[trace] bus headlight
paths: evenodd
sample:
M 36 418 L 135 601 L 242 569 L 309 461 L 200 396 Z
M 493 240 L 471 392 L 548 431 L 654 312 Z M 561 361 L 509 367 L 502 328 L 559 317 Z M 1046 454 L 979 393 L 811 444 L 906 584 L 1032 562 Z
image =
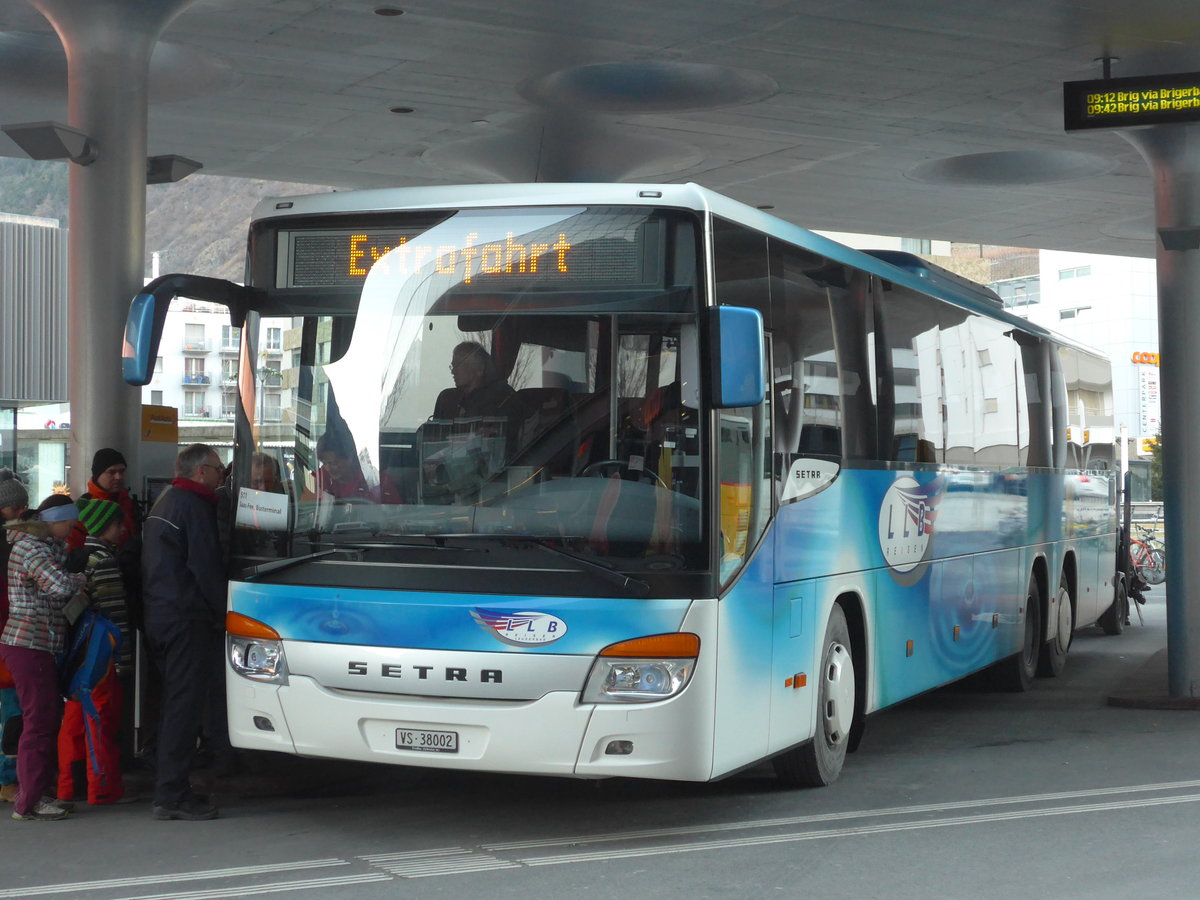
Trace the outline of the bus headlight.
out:
M 226 628 L 228 635 L 227 648 L 230 665 L 237 674 L 255 681 L 284 685 L 288 683 L 288 674 L 282 640 L 277 632 L 265 624 L 236 613 L 228 613 L 226 617 Z
M 287 684 L 287 671 L 282 642 L 278 641 L 229 636 L 229 660 L 232 667 L 239 675 L 253 680 L 279 684 Z
M 593 703 L 634 702 L 650 702 L 675 696 L 685 688 L 693 673 L 699 652 L 700 638 L 694 634 L 676 633 L 635 639 L 614 644 L 603 649 L 593 665 L 581 696 L 582 702 Z

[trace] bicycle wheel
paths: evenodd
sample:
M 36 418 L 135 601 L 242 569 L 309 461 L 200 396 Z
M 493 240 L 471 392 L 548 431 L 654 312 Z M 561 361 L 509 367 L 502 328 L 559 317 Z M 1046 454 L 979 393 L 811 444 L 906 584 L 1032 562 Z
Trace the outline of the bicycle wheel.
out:
M 1147 583 L 1153 585 L 1162 584 L 1166 579 L 1166 569 L 1165 552 L 1160 547 L 1147 546 L 1148 563 L 1143 570 L 1142 576 Z
M 1160 584 L 1165 580 L 1165 556 L 1142 540 L 1135 539 L 1130 542 L 1130 555 L 1137 577 L 1149 585 Z

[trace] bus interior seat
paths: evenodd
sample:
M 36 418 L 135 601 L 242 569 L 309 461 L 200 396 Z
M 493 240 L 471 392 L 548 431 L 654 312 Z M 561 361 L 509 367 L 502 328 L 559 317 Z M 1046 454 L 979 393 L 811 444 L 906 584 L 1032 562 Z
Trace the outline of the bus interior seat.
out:
M 550 474 L 559 475 L 569 474 L 577 440 L 577 428 L 573 416 L 574 397 L 564 388 L 542 387 L 538 388 L 524 388 L 517 391 L 517 398 L 523 413 L 523 421 L 520 429 L 519 454 L 523 455 L 531 451 L 536 454 L 539 445 L 543 445 L 555 452 L 543 463 Z M 572 434 L 564 435 L 562 429 L 566 429 Z

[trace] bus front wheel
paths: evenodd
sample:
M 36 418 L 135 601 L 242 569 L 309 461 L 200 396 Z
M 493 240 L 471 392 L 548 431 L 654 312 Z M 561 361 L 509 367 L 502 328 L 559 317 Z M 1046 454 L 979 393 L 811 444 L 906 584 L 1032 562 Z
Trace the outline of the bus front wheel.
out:
M 774 758 L 773 763 L 778 778 L 784 785 L 815 787 L 828 785 L 837 779 L 844 763 L 854 719 L 856 692 L 856 681 L 849 630 L 844 612 L 840 605 L 834 604 L 825 633 L 818 683 L 816 730 L 812 741 L 788 751 Z

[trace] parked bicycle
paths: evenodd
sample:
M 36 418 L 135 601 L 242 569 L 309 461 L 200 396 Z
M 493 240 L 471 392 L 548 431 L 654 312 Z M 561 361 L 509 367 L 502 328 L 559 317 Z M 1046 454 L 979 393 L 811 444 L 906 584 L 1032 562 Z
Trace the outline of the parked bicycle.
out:
M 1132 526 L 1136 534 L 1130 538 L 1130 557 L 1136 576 L 1149 585 L 1162 584 L 1166 578 L 1166 559 L 1165 544 L 1158 534 L 1158 520 L 1153 520 L 1149 523 L 1133 521 Z

